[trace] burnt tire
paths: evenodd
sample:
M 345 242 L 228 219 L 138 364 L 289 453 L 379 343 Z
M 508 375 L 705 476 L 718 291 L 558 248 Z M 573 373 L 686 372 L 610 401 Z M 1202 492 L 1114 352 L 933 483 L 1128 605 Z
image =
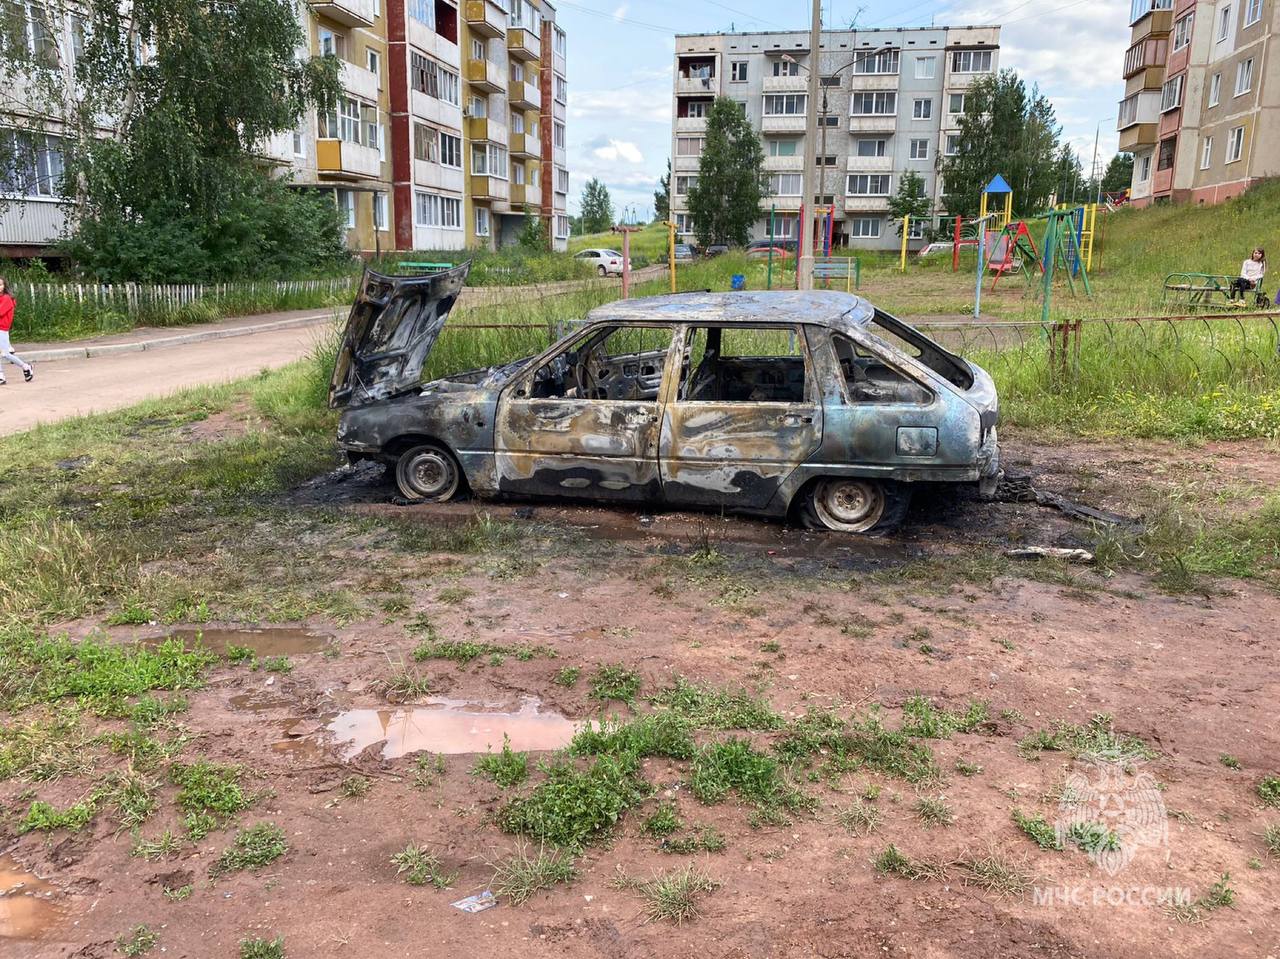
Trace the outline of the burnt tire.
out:
M 803 518 L 808 528 L 872 536 L 886 535 L 897 529 L 905 518 L 911 499 L 910 487 L 900 483 L 852 477 L 821 480 L 812 485 L 803 504 Z
M 396 484 L 405 499 L 417 502 L 444 502 L 454 497 L 460 488 L 462 475 L 456 460 L 446 449 L 433 445 L 425 444 L 412 447 L 401 454 L 395 465 Z

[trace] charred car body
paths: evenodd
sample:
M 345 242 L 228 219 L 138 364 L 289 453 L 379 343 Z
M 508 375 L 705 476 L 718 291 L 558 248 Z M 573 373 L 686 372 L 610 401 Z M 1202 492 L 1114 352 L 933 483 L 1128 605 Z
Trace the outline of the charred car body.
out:
M 849 532 L 883 531 L 902 519 L 914 483 L 974 483 L 990 495 L 999 477 L 997 394 L 989 374 L 854 295 L 828 291 L 691 293 L 614 302 L 592 311 L 584 323 L 539 355 L 422 384 L 423 365 L 463 287 L 466 266 L 422 277 L 366 274 L 348 323 L 331 384 L 330 405 L 344 408 L 337 438 L 351 460 L 378 459 L 394 465 L 399 490 L 409 499 L 442 502 L 466 486 L 477 496 L 556 496 L 722 509 L 774 516 L 797 513 L 811 525 Z

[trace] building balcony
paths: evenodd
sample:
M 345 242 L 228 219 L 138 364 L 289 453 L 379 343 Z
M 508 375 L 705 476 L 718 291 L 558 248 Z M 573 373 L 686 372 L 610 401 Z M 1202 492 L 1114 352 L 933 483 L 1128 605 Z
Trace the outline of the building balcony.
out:
M 339 75 L 340 83 L 345 91 L 368 102 L 376 104 L 379 98 L 380 80 L 378 74 L 345 61 L 341 61 Z
M 467 59 L 464 76 L 467 82 L 477 89 L 491 93 L 498 93 L 505 92 L 506 84 L 505 70 L 499 65 L 487 59 Z
M 848 129 L 852 133 L 892 133 L 896 130 L 897 122 L 897 113 L 881 115 L 865 115 L 851 116 Z
M 899 87 L 900 75 L 896 74 L 886 74 L 864 75 L 860 74 L 852 76 L 850 83 L 850 89 L 854 92 L 896 91 Z
M 675 131 L 678 133 L 703 133 L 706 129 L 707 121 L 705 117 L 678 117 L 675 121 Z
M 679 172 L 698 172 L 700 165 L 700 157 L 696 156 L 675 156 L 673 159 L 673 170 Z
M 510 106 L 518 110 L 540 110 L 541 104 L 541 91 L 535 84 L 522 80 L 510 79 L 508 91 Z
M 778 212 L 799 212 L 803 198 L 799 196 L 778 196 L 776 197 L 766 197 L 761 200 L 761 210 L 768 212 L 771 208 Z
M 782 93 L 786 92 L 805 93 L 808 88 L 808 79 L 806 75 L 792 76 L 768 76 L 763 77 L 763 93 Z
M 506 125 L 492 118 L 484 117 L 468 117 L 465 121 L 465 132 L 467 140 L 479 142 L 492 142 L 507 145 L 509 138 L 509 131 Z
M 851 173 L 868 173 L 891 172 L 894 168 L 895 164 L 893 155 L 879 156 L 866 156 L 850 155 L 847 159 L 847 171 Z
M 690 77 L 677 76 L 675 82 L 675 92 L 679 95 L 713 95 L 718 92 L 719 86 L 716 78 Z
M 806 116 L 802 114 L 789 114 L 787 115 L 766 115 L 762 117 L 761 124 L 762 132 L 766 134 L 775 133 L 804 133 L 806 128 Z
M 793 156 L 765 156 L 762 168 L 767 172 L 794 172 L 803 170 L 805 158 L 801 155 Z
M 1144 90 L 1151 91 L 1158 91 L 1162 89 L 1166 75 L 1166 65 L 1160 65 L 1144 69 L 1127 78 L 1125 84 L 1126 97 Z
M 471 194 L 472 198 L 478 200 L 498 201 L 507 202 L 510 197 L 510 185 L 508 180 L 482 174 L 472 174 L 470 178 Z
M 524 61 L 536 61 L 540 59 L 541 51 L 541 41 L 539 36 L 531 30 L 522 26 L 513 26 L 508 29 L 507 36 L 508 55 L 513 59 Z
M 529 202 L 528 197 L 534 193 L 526 184 L 518 184 L 513 182 L 509 184 L 509 199 L 513 209 L 522 209 Z
M 513 133 L 510 136 L 509 154 L 513 157 L 538 159 L 541 155 L 541 141 L 536 137 L 527 133 Z
M 1120 131 L 1119 148 L 1120 152 L 1132 152 L 1138 148 L 1155 146 L 1158 139 L 1158 123 L 1134 123 Z
M 471 32 L 480 37 L 493 38 L 503 36 L 506 32 L 509 14 L 491 0 L 464 0 L 462 14 Z
M 378 149 L 359 144 L 332 138 L 321 138 L 316 141 L 317 172 L 322 176 L 334 179 L 355 180 L 380 178 L 382 162 Z
M 1160 10 L 1150 12 L 1132 26 L 1131 39 L 1131 45 L 1135 44 L 1150 37 L 1155 37 L 1167 35 L 1172 31 L 1173 23 L 1173 10 Z
M 344 26 L 367 28 L 373 26 L 377 16 L 377 0 L 329 0 L 329 2 L 310 2 L 310 6 L 316 13 Z
M 846 196 L 844 203 L 845 212 L 858 213 L 878 213 L 887 212 L 889 208 L 889 196 Z

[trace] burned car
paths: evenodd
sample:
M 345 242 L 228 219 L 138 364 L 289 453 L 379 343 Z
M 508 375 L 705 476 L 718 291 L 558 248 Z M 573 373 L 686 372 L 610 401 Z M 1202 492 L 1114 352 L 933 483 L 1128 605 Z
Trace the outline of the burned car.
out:
M 855 295 L 829 291 L 689 293 L 619 301 L 600 307 L 541 355 L 421 383 L 425 362 L 463 288 L 467 267 L 421 276 L 365 275 L 338 356 L 330 390 L 330 405 L 343 408 L 337 439 L 352 461 L 375 458 L 393 466 L 399 491 L 410 500 L 445 501 L 465 487 L 478 497 L 572 497 L 619 503 L 651 503 L 799 518 L 814 527 L 855 533 L 884 532 L 902 520 L 915 483 L 967 483 L 991 494 L 999 477 L 997 395 L 990 375 Z

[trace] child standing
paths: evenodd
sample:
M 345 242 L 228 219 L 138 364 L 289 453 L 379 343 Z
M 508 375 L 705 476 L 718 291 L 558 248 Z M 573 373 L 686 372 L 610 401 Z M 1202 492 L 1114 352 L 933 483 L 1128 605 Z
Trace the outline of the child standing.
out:
M 3 371 L 3 360 L 22 368 L 24 379 L 29 383 L 33 378 L 33 368 L 13 351 L 10 343 L 9 334 L 13 322 L 16 305 L 16 301 L 9 291 L 6 280 L 0 276 L 0 385 L 4 385 L 6 381 Z

